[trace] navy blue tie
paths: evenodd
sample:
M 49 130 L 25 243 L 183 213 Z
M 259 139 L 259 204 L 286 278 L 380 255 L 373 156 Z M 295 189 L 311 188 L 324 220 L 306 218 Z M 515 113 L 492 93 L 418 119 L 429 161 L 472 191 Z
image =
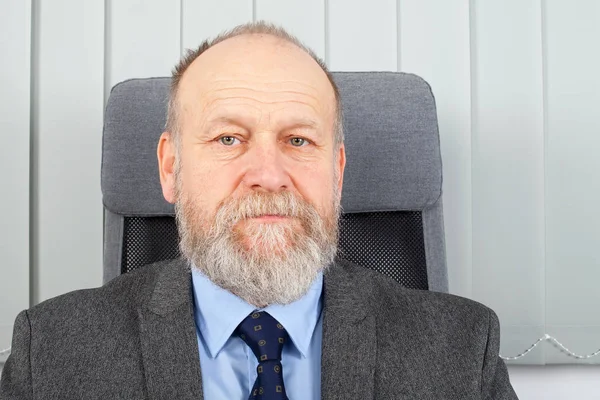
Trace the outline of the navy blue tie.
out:
M 238 327 L 236 332 L 250 348 L 259 362 L 257 369 L 257 378 L 249 396 L 249 400 L 288 400 L 283 381 L 283 376 L 281 360 L 282 350 L 289 337 L 283 326 L 269 314 L 265 312 L 254 312 L 246 317 Z

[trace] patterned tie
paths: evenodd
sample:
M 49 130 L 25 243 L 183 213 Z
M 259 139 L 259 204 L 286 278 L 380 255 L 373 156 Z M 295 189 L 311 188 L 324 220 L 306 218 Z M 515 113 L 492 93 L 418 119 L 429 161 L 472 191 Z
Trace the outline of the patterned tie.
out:
M 265 312 L 254 312 L 246 317 L 238 327 L 236 332 L 250 348 L 259 362 L 257 369 L 257 377 L 248 400 L 288 400 L 284 386 L 281 359 L 282 349 L 289 336 L 283 326 L 269 314 Z

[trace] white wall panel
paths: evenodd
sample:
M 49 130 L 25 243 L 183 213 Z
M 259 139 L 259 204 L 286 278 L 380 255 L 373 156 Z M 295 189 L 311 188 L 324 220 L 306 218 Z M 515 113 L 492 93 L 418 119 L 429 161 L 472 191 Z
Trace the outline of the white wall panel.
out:
M 472 31 L 473 156 L 472 160 L 473 226 L 473 298 L 488 305 L 497 312 L 507 333 L 512 325 L 518 325 L 521 333 L 515 342 L 504 334 L 503 353 L 510 356 L 519 353 L 544 334 L 544 154 L 541 13 L 540 0 L 507 0 L 500 2 L 480 0 L 472 3 Z M 523 326 L 530 327 L 530 332 L 521 331 Z M 516 347 L 507 347 L 506 342 Z
M 0 279 L 4 285 L 0 293 L 0 349 L 7 347 L 15 314 L 28 305 L 71 290 L 100 285 L 102 274 L 102 209 L 99 183 L 103 102 L 112 84 L 131 77 L 168 76 L 184 48 L 195 48 L 200 42 L 238 24 L 262 18 L 283 25 L 323 56 L 333 70 L 401 70 L 418 74 L 430 82 L 437 102 L 444 170 L 444 199 L 450 291 L 479 300 L 497 310 L 503 326 L 501 354 L 509 356 L 522 352 L 547 331 L 577 353 L 590 353 L 598 349 L 600 333 L 597 283 L 600 279 L 596 249 L 600 235 L 600 219 L 596 206 L 600 200 L 599 122 L 596 115 L 600 97 L 600 54 L 596 49 L 600 31 L 600 4 L 594 0 L 571 2 L 556 0 L 373 0 L 253 0 L 4 0 L 0 16 L 0 54 L 8 61 L 1 64 L 0 120 L 4 128 L 3 138 L 10 148 L 0 160 L 9 196 L 0 196 L 0 206 L 6 210 L 0 235 Z M 573 362 L 548 343 L 542 343 L 519 362 Z M 559 381 L 563 375 L 549 375 L 551 381 Z
M 33 3 L 39 18 L 34 24 L 34 38 L 37 48 L 34 58 L 33 93 L 34 97 L 33 119 L 33 177 L 34 283 L 34 303 L 75 289 L 97 286 L 102 284 L 102 206 L 100 188 L 100 172 L 103 105 L 104 1 L 57 0 L 50 2 L 38 0 Z
M 600 121 L 597 116 L 600 103 L 600 53 L 597 48 L 600 37 L 600 3 L 594 0 L 571 2 L 548 0 L 545 4 L 545 24 L 547 124 L 546 158 L 547 174 L 546 206 L 547 218 L 547 277 L 546 281 L 547 323 L 549 332 L 568 345 L 574 351 L 581 353 L 592 353 L 600 348 L 600 314 L 597 309 L 600 302 L 600 292 L 597 287 L 600 280 L 600 257 L 598 251 L 600 240 L 600 214 L 597 209 L 600 202 Z M 549 362 L 564 362 L 564 358 L 557 352 Z
M 217 1 L 205 0 L 182 0 L 183 13 L 182 14 L 182 43 L 184 49 L 191 49 L 197 47 L 203 41 L 207 39 L 212 38 L 225 30 L 231 29 L 237 25 L 253 21 L 253 4 L 252 0 L 221 0 Z
M 321 58 L 325 59 L 325 0 L 289 0 L 285 1 L 277 0 L 256 0 L 256 19 L 277 23 L 299 38 L 303 43 L 309 47 Z
M 471 107 L 469 1 L 465 0 L 453 2 L 434 0 L 400 0 L 399 5 L 400 70 L 417 74 L 425 79 L 431 86 L 436 100 L 444 174 L 443 199 L 449 284 L 451 293 L 471 297 L 472 273 L 471 165 Z
M 372 70 L 397 71 L 397 9 L 395 0 L 374 0 L 370 1 L 352 0 L 329 0 L 328 5 L 326 26 L 327 44 L 328 51 L 327 58 L 329 68 L 334 71 L 367 71 Z
M 598 400 L 600 391 L 598 379 L 600 375 L 600 366 L 591 366 L 561 365 L 559 366 L 548 366 L 544 367 L 534 366 L 509 366 L 509 371 L 511 383 L 519 399 L 526 400 Z
M 169 76 L 174 65 L 178 62 L 181 50 L 180 33 L 180 2 L 171 0 L 155 0 L 151 1 L 137 0 L 106 0 L 107 4 L 106 85 L 107 92 L 115 84 L 126 79 L 159 76 Z
M 0 133 L 0 139 L 4 149 L 0 158 L 0 170 L 3 171 L 2 194 L 0 198 L 0 208 L 3 212 L 0 233 L 0 253 L 3 257 L 0 266 L 0 350 L 7 348 L 10 344 L 14 319 L 18 312 L 29 307 L 29 194 L 30 130 L 30 66 L 31 38 L 31 2 L 22 0 L 9 0 L 3 2 L 0 17 L 0 26 L 2 30 L 0 37 L 0 53 L 3 57 L 2 70 L 0 77 L 0 122 L 2 126 Z

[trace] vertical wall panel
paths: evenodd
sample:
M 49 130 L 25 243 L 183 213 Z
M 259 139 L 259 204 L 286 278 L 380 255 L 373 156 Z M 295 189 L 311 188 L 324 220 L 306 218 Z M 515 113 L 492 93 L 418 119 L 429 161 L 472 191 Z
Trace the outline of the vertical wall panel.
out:
M 395 0 L 374 0 L 369 2 L 358 0 L 328 0 L 327 36 L 328 44 L 328 66 L 335 71 L 373 71 L 397 71 L 397 12 Z
M 182 41 L 184 49 L 189 49 L 197 47 L 202 41 L 215 36 L 225 30 L 230 29 L 239 24 L 252 21 L 253 19 L 253 0 L 221 0 L 217 2 L 208 0 L 182 0 L 183 13 L 182 24 Z
M 106 72 L 107 90 L 117 83 L 126 79 L 159 76 L 168 76 L 179 59 L 181 47 L 180 38 L 180 2 L 171 0 L 156 0 L 152 1 L 136 0 L 107 0 L 107 23 Z
M 262 18 L 283 25 L 326 59 L 333 70 L 401 70 L 419 74 L 431 84 L 437 102 L 444 169 L 444 197 L 447 251 L 451 291 L 486 303 L 499 314 L 502 325 L 502 355 L 516 355 L 547 331 L 578 354 L 597 351 L 600 326 L 599 301 L 600 261 L 596 249 L 600 235 L 600 219 L 596 206 L 600 201 L 600 140 L 597 108 L 600 103 L 600 54 L 596 49 L 600 31 L 600 4 L 594 0 L 567 2 L 556 0 L 456 0 L 376 0 L 369 2 L 354 0 L 219 0 L 88 0 L 5 0 L 0 15 L 0 52 L 8 62 L 2 63 L 0 106 L 4 142 L 9 146 L 0 160 L 8 196 L 0 196 L 0 206 L 5 210 L 0 235 L 0 281 L 5 283 L 0 292 L 0 350 L 8 346 L 15 314 L 29 305 L 77 288 L 100 286 L 102 278 L 102 209 L 100 189 L 101 138 L 103 103 L 107 92 L 114 83 L 130 78 L 168 75 L 184 48 L 196 47 L 201 41 L 238 24 Z M 520 362 L 574 362 L 549 344 L 543 343 Z
M 431 86 L 436 99 L 444 173 L 443 199 L 449 284 L 452 293 L 467 297 L 471 296 L 472 258 L 471 201 L 471 110 L 469 0 L 453 2 L 434 0 L 413 1 L 409 0 L 401 0 L 399 4 L 400 50 L 400 70 L 414 73 L 424 78 Z
M 594 0 L 571 2 L 547 0 L 545 9 L 547 128 L 546 157 L 547 205 L 547 281 L 547 324 L 549 333 L 557 337 L 573 351 L 580 353 L 592 353 L 600 347 L 600 314 L 597 310 L 600 300 L 600 257 L 598 251 L 600 240 L 600 214 L 597 209 L 600 202 L 600 121 L 597 116 L 600 103 L 600 53 L 597 48 L 600 37 L 600 3 Z M 571 361 L 558 352 L 553 352 L 549 362 L 560 362 Z M 582 325 L 589 327 L 583 330 Z
M 526 400 L 598 400 L 599 396 L 598 378 L 600 375 L 600 366 L 592 367 L 587 366 L 559 365 L 555 366 L 509 366 L 508 369 L 511 383 L 519 399 Z
M 498 313 L 503 325 L 503 354 L 519 353 L 544 334 L 544 155 L 541 14 L 540 0 L 507 0 L 500 2 L 480 0 L 472 2 L 473 34 L 472 51 L 473 137 L 472 141 L 473 245 L 473 298 L 487 304 Z M 510 325 L 517 325 L 518 334 L 512 335 Z M 530 357 L 526 362 L 532 362 L 535 357 Z
M 103 105 L 104 1 L 57 0 L 52 2 L 36 0 L 33 5 L 39 18 L 34 23 L 34 41 L 38 50 L 34 55 L 33 93 L 34 97 L 33 119 L 33 163 L 34 301 L 38 302 L 74 289 L 102 285 L 102 207 L 100 189 L 100 172 Z
M 325 0 L 290 0 L 286 1 L 276 0 L 256 0 L 256 19 L 276 23 L 281 25 L 291 33 L 298 37 L 302 42 L 313 50 L 317 55 L 323 59 L 325 58 Z
M 0 122 L 2 126 L 0 137 L 4 147 L 0 161 L 0 170 L 4 171 L 2 186 L 4 188 L 0 197 L 0 208 L 3 212 L 0 233 L 0 252 L 2 258 L 0 268 L 0 351 L 10 346 L 13 323 L 17 313 L 29 307 L 29 183 L 30 141 L 30 65 L 31 37 L 31 2 L 23 0 L 9 0 L 2 4 L 2 11 L 0 15 L 0 26 L 2 30 L 0 37 L 0 52 L 3 58 L 0 86 L 2 90 L 0 97 Z

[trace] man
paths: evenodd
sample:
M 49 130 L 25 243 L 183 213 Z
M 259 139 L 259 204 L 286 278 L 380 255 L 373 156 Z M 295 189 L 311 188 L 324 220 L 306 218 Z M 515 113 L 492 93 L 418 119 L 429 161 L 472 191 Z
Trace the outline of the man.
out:
M 446 294 L 408 290 L 380 274 L 335 258 L 345 159 L 339 93 L 326 67 L 308 50 L 282 30 L 260 23 L 241 26 L 188 54 L 174 71 L 166 132 L 160 138 L 157 153 L 164 199 L 175 204 L 183 260 L 159 263 L 119 277 L 102 288 L 71 293 L 38 305 L 16 317 L 12 354 L 6 364 L 0 390 L 3 399 L 73 399 L 77 398 L 173 399 L 515 399 L 504 364 L 498 355 L 499 329 L 496 314 L 478 303 Z

